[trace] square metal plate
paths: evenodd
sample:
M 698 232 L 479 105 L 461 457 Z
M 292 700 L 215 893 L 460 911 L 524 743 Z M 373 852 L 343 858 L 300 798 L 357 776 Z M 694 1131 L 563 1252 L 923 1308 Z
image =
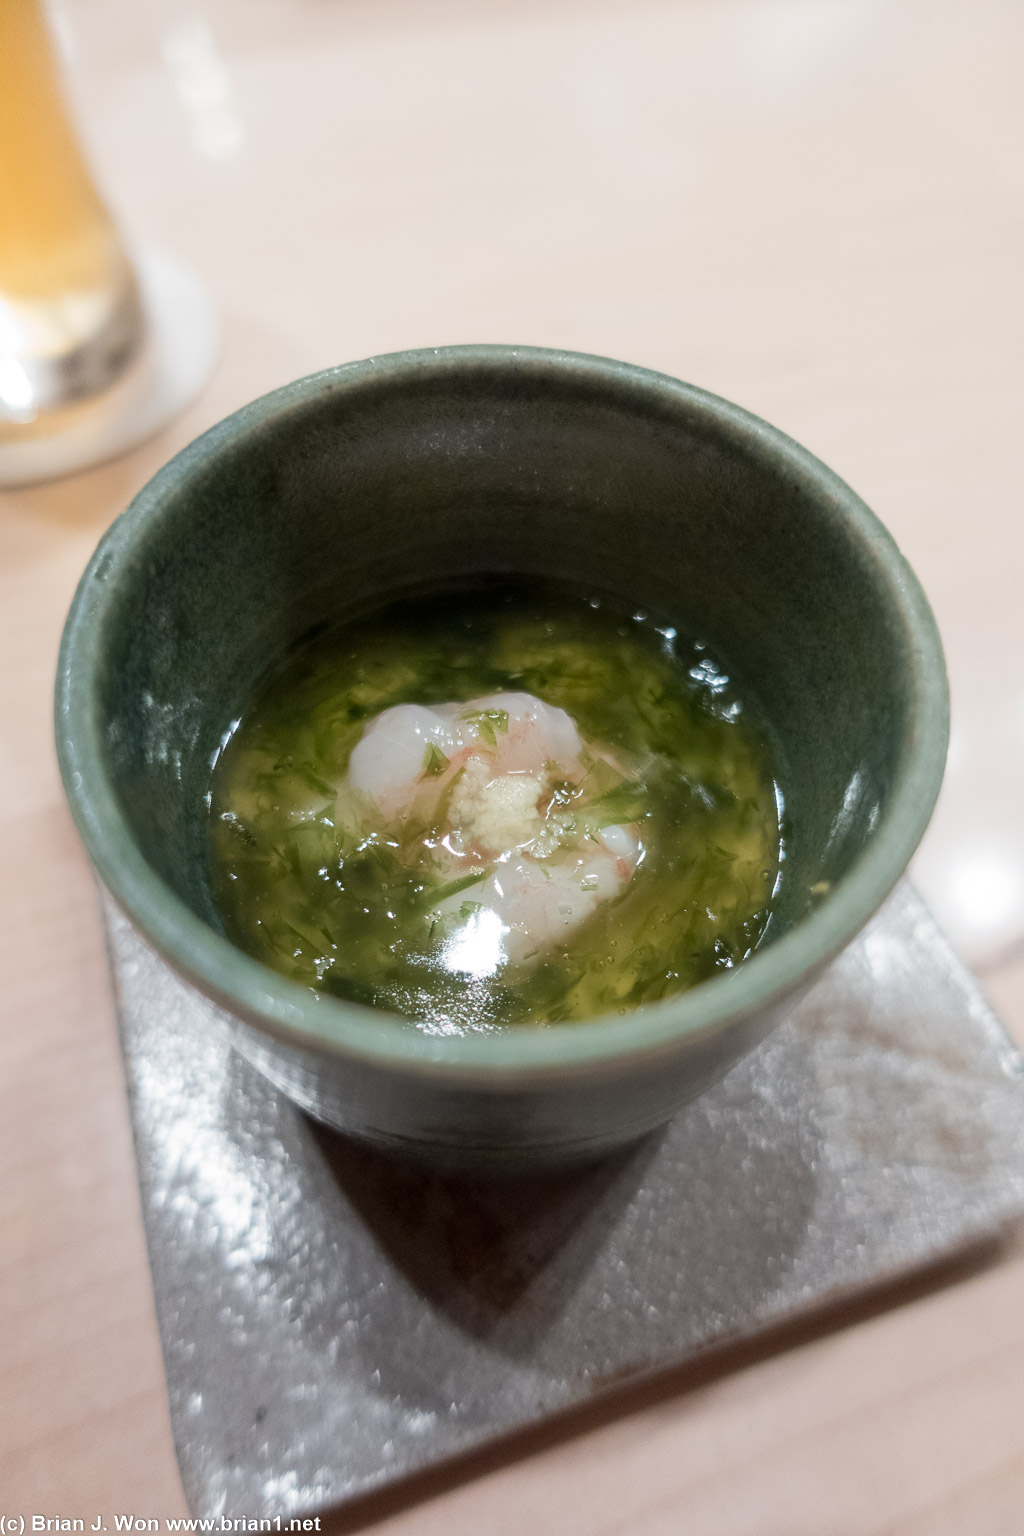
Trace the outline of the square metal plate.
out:
M 108 902 L 107 922 L 172 1421 L 186 1494 L 197 1515 L 275 1516 L 328 1509 L 590 1398 L 604 1386 L 684 1361 L 903 1275 L 996 1233 L 1024 1213 L 1024 1066 L 1006 1034 L 916 895 L 905 886 L 778 1031 L 659 1135 L 594 1169 L 490 1191 L 395 1168 L 315 1125 L 231 1051 L 218 1009 L 177 980 Z

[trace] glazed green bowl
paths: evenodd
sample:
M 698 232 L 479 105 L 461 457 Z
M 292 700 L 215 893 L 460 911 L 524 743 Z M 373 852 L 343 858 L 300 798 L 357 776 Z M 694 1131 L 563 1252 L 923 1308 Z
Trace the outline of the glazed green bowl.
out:
M 659 1126 L 748 1052 L 868 921 L 901 876 L 929 818 L 940 783 L 947 739 L 947 690 L 940 641 L 919 585 L 885 529 L 846 485 L 793 441 L 733 405 L 671 378 L 598 357 L 485 345 L 406 353 L 350 364 L 295 382 L 245 407 L 186 448 L 147 485 L 101 542 L 77 590 L 64 635 L 57 688 L 56 735 L 67 797 L 97 871 L 125 913 L 173 969 L 222 1008 L 239 1050 L 292 1098 L 324 1122 L 374 1143 L 466 1167 L 507 1169 L 597 1155 Z M 776 740 L 789 817 L 788 853 L 776 909 L 765 942 L 745 964 L 668 1001 L 622 1016 L 464 1037 L 428 1035 L 397 1016 L 316 994 L 278 975 L 228 942 L 211 894 L 207 798 L 213 754 L 270 665 L 313 627 L 358 613 L 411 588 L 467 580 L 486 572 L 563 578 L 617 596 L 708 640 L 758 707 Z

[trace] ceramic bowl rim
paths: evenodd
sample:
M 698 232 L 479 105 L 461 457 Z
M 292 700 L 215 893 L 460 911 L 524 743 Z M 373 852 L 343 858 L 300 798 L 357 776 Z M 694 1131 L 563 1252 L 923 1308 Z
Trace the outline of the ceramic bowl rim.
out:
M 58 758 L 71 811 L 96 869 L 117 903 L 157 951 L 181 974 L 227 1010 L 286 1045 L 382 1068 L 493 1088 L 622 1070 L 623 1064 L 689 1049 L 780 1004 L 851 942 L 899 881 L 931 815 L 942 777 L 948 733 L 948 693 L 941 641 L 923 590 L 890 534 L 851 488 L 799 444 L 742 408 L 678 379 L 626 363 L 581 353 L 501 345 L 474 345 L 403 352 L 351 362 L 294 381 L 245 405 L 184 448 L 145 485 L 99 543 L 74 596 L 61 643 L 55 706 Z M 908 631 L 912 674 L 904 746 L 886 809 L 852 867 L 812 912 L 735 970 L 666 1001 L 591 1021 L 468 1036 L 427 1035 L 390 1013 L 315 993 L 246 955 L 197 916 L 142 857 L 107 772 L 94 681 L 110 587 L 145 540 L 148 529 L 217 455 L 236 447 L 262 426 L 372 382 L 400 384 L 426 372 L 490 373 L 496 368 L 515 369 L 522 377 L 562 375 L 569 388 L 581 381 L 672 402 L 785 472 L 842 522 L 871 561 L 875 579 Z

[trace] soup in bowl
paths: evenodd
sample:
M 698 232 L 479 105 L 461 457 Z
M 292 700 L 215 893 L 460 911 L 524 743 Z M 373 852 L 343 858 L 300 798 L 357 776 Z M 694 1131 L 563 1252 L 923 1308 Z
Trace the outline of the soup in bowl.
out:
M 105 537 L 80 584 L 64 635 L 57 694 L 57 739 L 67 794 L 90 855 L 115 900 L 170 965 L 221 1007 L 240 1050 L 297 1102 L 340 1131 L 462 1167 L 513 1168 L 596 1155 L 655 1128 L 754 1046 L 873 914 L 902 874 L 931 813 L 944 762 L 948 705 L 940 644 L 923 593 L 889 535 L 849 488 L 791 440 L 736 407 L 678 381 L 608 360 L 522 348 L 462 347 L 372 359 L 301 380 L 247 406 L 186 449 L 157 475 Z

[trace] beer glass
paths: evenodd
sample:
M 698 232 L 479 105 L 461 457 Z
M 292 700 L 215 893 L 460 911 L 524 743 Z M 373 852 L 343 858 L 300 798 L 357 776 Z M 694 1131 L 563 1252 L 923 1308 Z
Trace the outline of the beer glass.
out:
M 55 430 L 66 420 L 68 411 L 98 397 L 117 382 L 139 352 L 143 336 L 142 310 L 133 269 L 85 163 L 63 95 L 60 71 L 41 0 L 0 0 L 0 443 Z

